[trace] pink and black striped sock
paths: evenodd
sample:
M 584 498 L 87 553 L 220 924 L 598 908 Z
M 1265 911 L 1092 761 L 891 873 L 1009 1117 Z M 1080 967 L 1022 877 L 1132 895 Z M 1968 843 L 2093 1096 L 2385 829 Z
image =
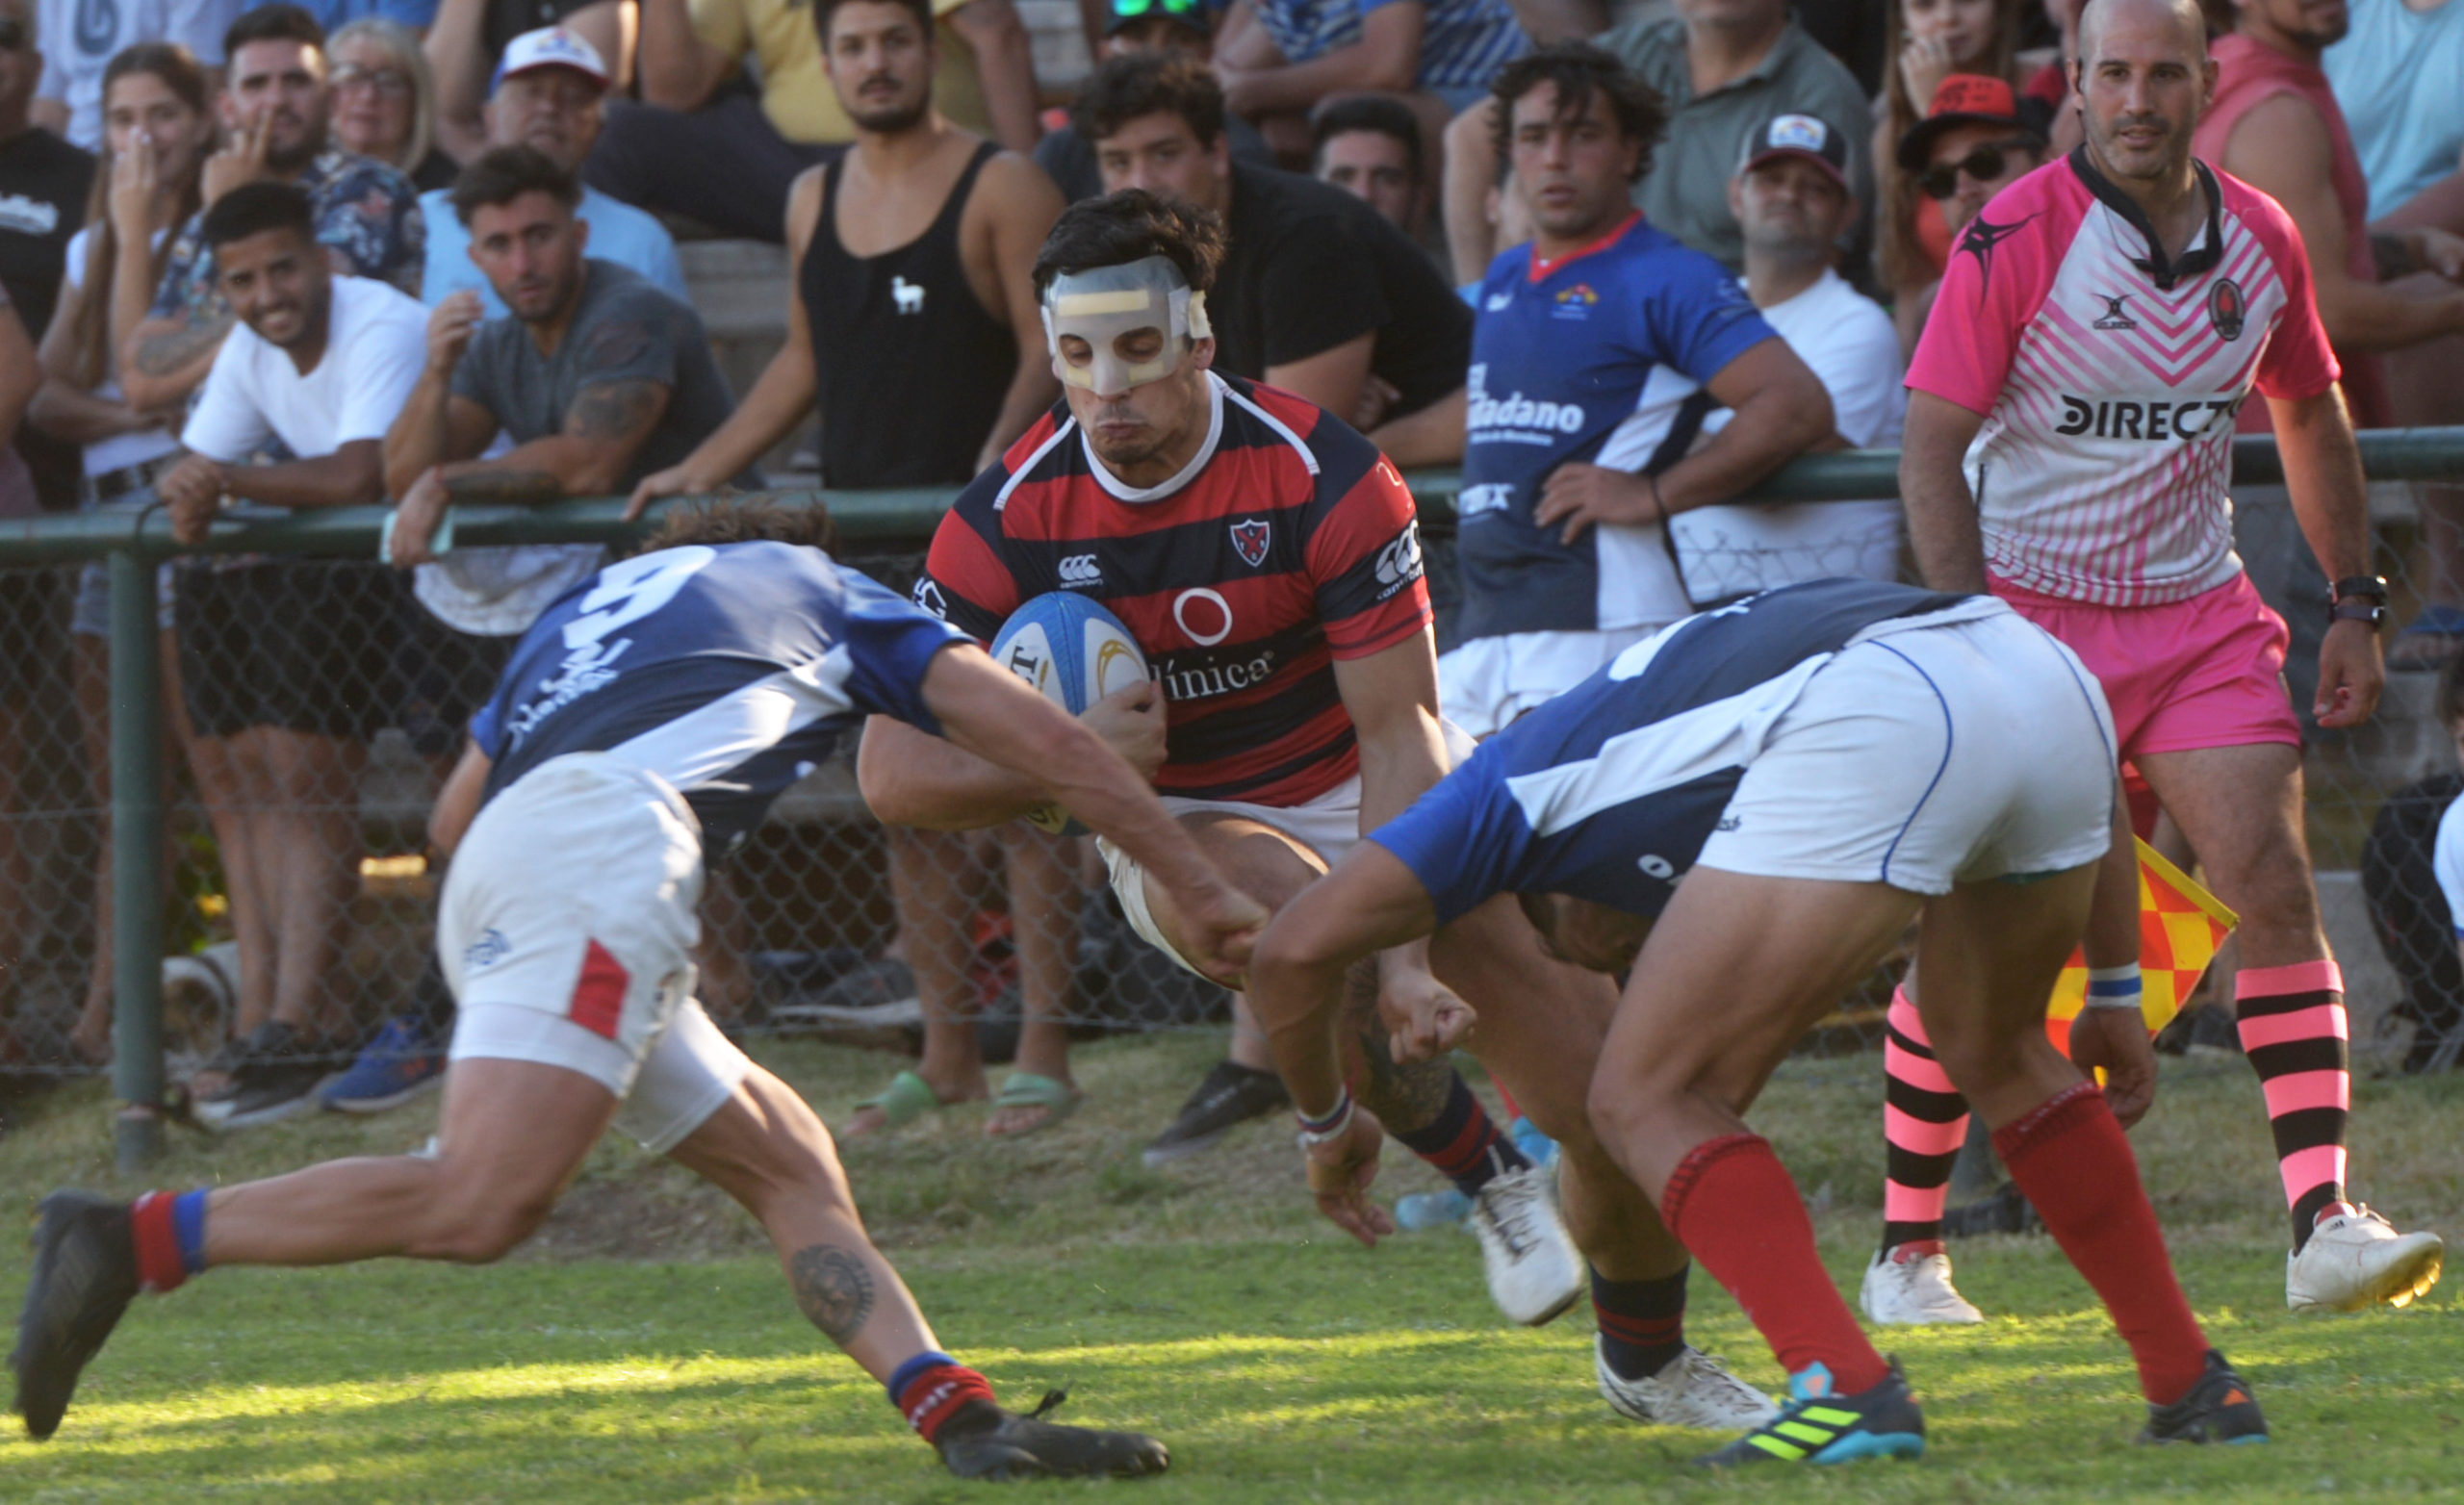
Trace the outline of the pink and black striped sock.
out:
M 2291 1216 L 2295 1250 L 2304 1245 L 2322 1210 L 2345 1200 L 2346 1129 L 2349 1107 L 2348 1027 L 2340 970 L 2332 958 L 2285 966 L 2241 969 L 2236 983 L 2237 1031 L 2246 1057 L 2262 1083 Z
M 1909 1244 L 1939 1244 L 1950 1176 L 1967 1128 L 1968 1107 L 1935 1059 L 1916 1008 L 1903 989 L 1894 991 L 1886 1017 L 1885 1126 L 1886 1142 L 1886 1218 L 1881 1243 L 1884 1251 Z
M 1613 1282 L 1593 1267 L 1589 1273 L 1590 1291 L 1602 1342 L 1602 1357 L 1611 1371 L 1630 1382 L 1656 1374 L 1682 1352 L 1686 1287 L 1690 1264 L 1664 1278 Z

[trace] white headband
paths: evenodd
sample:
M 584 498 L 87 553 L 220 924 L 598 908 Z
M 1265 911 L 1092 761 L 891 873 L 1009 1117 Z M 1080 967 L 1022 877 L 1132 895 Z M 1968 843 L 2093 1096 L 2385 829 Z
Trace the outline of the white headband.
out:
M 1055 373 L 1063 382 L 1110 396 L 1160 379 L 1176 370 L 1186 350 L 1197 341 L 1212 338 L 1202 293 L 1192 292 L 1176 264 L 1158 253 L 1126 264 L 1089 268 L 1057 276 L 1046 290 L 1040 308 Z M 1168 335 L 1167 349 L 1149 362 L 1124 362 L 1114 349 L 1121 335 L 1155 328 Z M 1061 357 L 1059 340 L 1065 333 L 1087 341 L 1092 355 L 1087 367 L 1074 367 Z

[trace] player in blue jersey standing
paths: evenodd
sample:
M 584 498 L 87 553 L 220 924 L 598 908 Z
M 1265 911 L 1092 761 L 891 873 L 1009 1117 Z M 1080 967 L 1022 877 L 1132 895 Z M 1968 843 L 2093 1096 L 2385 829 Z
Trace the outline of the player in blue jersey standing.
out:
M 2097 684 L 2068 650 L 1997 600 L 1879 582 L 1825 580 L 1783 588 L 1665 628 L 1501 734 L 1282 910 L 1257 945 L 1248 984 L 1297 1109 L 1323 1127 L 1305 1137 L 1312 1187 L 1330 1218 L 1366 1240 L 1389 1230 L 1364 1190 L 1375 1172 L 1380 1126 L 1348 1099 L 1332 1035 L 1346 969 L 1362 957 L 1408 945 L 1511 893 L 1561 958 L 1630 979 L 1588 1087 L 1592 1129 L 1689 1250 L 1739 1301 L 1789 1375 L 1791 1395 L 1778 1417 L 1702 1461 L 1722 1466 L 1922 1453 L 1924 1422 L 1898 1366 L 1876 1354 L 1823 1268 L 1797 1187 L 1742 1114 L 1792 1046 L 1922 913 L 1918 1003 L 1940 1062 L 1989 1124 L 2006 1166 L 2111 1314 L 2137 1361 L 2150 1441 L 2260 1441 L 2267 1427 L 2246 1388 L 2207 1343 L 2179 1288 L 2120 1125 L 2082 1066 L 2151 1069 L 2137 1010 L 2082 1012 L 2066 1061 L 2042 1030 L 2051 985 L 2087 925 L 2098 860 L 2118 831 L 2113 722 Z M 1523 1023 L 1485 1019 L 1432 986 L 1392 990 L 1419 1002 L 1394 1024 L 1398 1055 L 1419 1055 Z
M 1096 734 L 1037 695 L 956 631 L 823 553 L 827 519 L 759 507 L 719 507 L 676 521 L 647 550 L 600 572 L 548 608 L 516 650 L 432 820 L 438 847 L 458 851 L 442 900 L 438 948 L 459 1008 L 436 1143 L 427 1154 L 331 1161 L 276 1179 L 123 1202 L 69 1191 L 44 1200 L 15 1352 L 16 1408 L 37 1439 L 57 1428 L 81 1371 L 139 1290 L 166 1291 L 213 1264 L 318 1265 L 390 1256 L 487 1263 L 534 1233 L 600 1135 L 612 1123 L 724 1188 L 764 1224 L 805 1315 L 885 1386 L 908 1421 L 962 1476 L 1136 1475 L 1163 1470 L 1167 1452 L 1153 1438 L 1057 1425 L 998 1408 L 985 1377 L 945 1355 L 896 1271 L 868 1239 L 827 1132 L 801 1098 L 724 1038 L 693 999 L 696 911 L 706 867 L 746 838 L 774 799 L 867 713 L 896 717 L 1033 778 L 1171 889 L 1194 928 L 1195 959 L 1224 979 L 1236 974 L 1265 911 L 1228 885 L 1134 773 Z
M 1476 290 L 1458 550 L 1463 578 L 1462 643 L 1440 662 L 1443 715 L 1478 738 L 1577 683 L 1639 637 L 1694 610 L 1663 523 L 1674 512 L 1725 501 L 1833 431 L 1833 407 L 1822 384 L 1767 323 L 1729 271 L 1644 221 L 1629 197 L 1669 118 L 1663 100 L 1610 55 L 1585 43 L 1556 44 L 1507 64 L 1495 82 L 1500 147 L 1534 223 L 1534 240 L 1499 256 Z M 1734 416 L 1713 438 L 1702 441 L 1703 418 L 1723 405 Z

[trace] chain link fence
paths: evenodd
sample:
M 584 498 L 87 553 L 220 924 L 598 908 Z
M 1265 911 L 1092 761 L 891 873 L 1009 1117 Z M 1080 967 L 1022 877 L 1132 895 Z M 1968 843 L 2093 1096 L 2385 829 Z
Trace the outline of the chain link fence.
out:
M 393 572 L 362 561 L 252 557 L 182 561 L 163 571 L 166 757 L 164 1042 L 172 1080 L 230 1066 L 234 1040 L 269 1042 L 313 1075 L 335 1069 L 392 1018 L 418 1018 L 439 1038 L 450 1007 L 429 956 L 441 869 L 426 847 L 425 818 L 468 715 L 491 686 L 505 649 L 443 631 Z M 726 1028 L 913 1051 L 928 1016 L 975 1016 L 988 1059 L 1007 1059 L 1022 1016 L 1065 1020 L 1075 1033 L 1219 1027 L 1229 1000 L 1136 938 L 1120 916 L 1088 839 L 1039 837 L 1021 828 L 965 835 L 886 832 L 858 794 L 851 742 L 784 797 L 755 839 L 715 877 L 706 919 L 703 1001 Z M 0 569 L 0 999 L 7 1006 L 0 1074 L 23 1080 L 101 1070 L 110 1049 L 106 618 L 98 566 Z M 2309 832 L 2331 927 L 2353 991 L 2357 1049 L 2416 1070 L 2451 1064 L 2464 1034 L 2464 975 L 2427 856 L 2439 816 L 2460 788 L 2451 740 L 2431 710 L 2433 674 L 2395 673 L 2378 722 L 2357 732 L 2317 734 L 2308 750 Z M 1805 531 L 1697 524 L 1681 533 L 1671 567 L 1702 606 L 1791 578 L 1901 569 L 1894 507 L 1851 503 L 1803 508 Z M 2325 593 L 2278 490 L 2241 494 L 2244 551 L 2262 589 L 2294 625 L 2292 693 L 2307 707 Z M 2377 486 L 2379 566 L 2397 584 L 2399 621 L 2417 611 L 2424 560 L 2406 486 Z M 1897 957 L 1835 1013 L 1808 1048 L 1845 1051 L 1876 1045 Z M 853 547 L 846 561 L 903 593 L 920 568 L 922 540 Z M 1457 594 L 1450 524 L 1431 521 L 1425 554 L 1447 645 Z

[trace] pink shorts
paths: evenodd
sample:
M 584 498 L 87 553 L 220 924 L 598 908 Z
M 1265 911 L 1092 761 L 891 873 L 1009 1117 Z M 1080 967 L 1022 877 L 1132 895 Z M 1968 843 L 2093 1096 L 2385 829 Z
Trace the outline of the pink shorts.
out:
M 2184 600 L 2153 606 L 2118 607 L 2041 596 L 1994 579 L 1992 592 L 2072 650 L 2099 679 L 2113 714 L 2120 757 L 2271 742 L 2299 746 L 2302 734 L 2282 677 L 2290 633 L 2244 573 L 2223 585 Z

